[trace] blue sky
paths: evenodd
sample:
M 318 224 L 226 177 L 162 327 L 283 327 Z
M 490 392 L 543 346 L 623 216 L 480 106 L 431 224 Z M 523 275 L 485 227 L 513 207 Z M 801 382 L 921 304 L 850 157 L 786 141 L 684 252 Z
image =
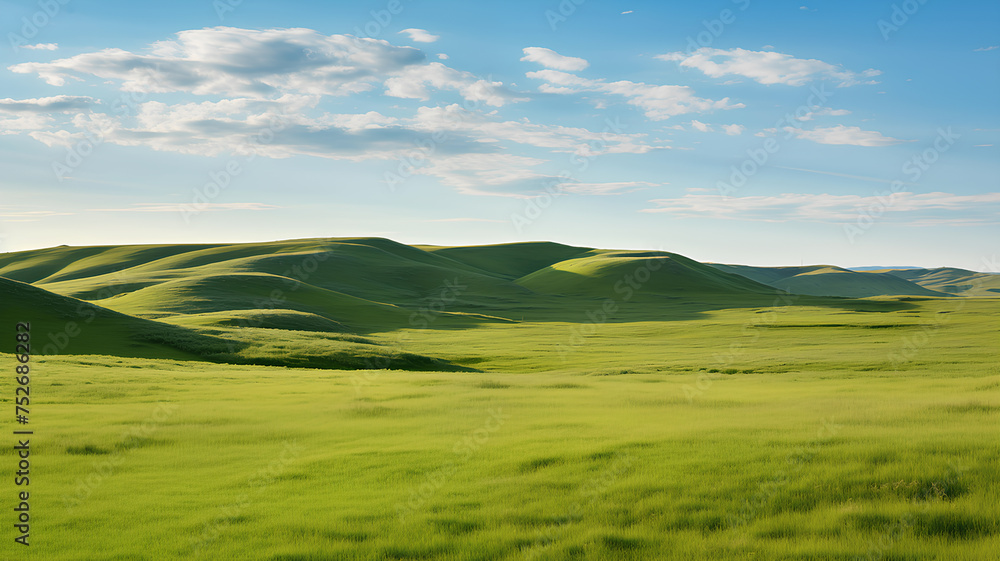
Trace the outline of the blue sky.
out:
M 0 144 L 3 198 L 0 202 L 0 251 L 67 245 L 265 240 L 333 236 L 384 236 L 406 243 L 458 245 L 537 240 L 610 248 L 664 249 L 704 261 L 767 265 L 805 264 L 955 266 L 985 271 L 1000 252 L 1000 71 L 1000 4 L 985 1 L 627 2 L 580 0 L 521 2 L 423 2 L 415 0 L 340 3 L 233 0 L 156 3 L 45 0 L 0 4 L 5 42 L 0 48 Z

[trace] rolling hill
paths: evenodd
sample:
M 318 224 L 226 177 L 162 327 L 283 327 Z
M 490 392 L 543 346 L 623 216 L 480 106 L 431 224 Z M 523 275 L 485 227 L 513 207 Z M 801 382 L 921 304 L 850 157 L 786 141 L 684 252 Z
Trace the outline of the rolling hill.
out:
M 29 322 L 33 354 L 93 354 L 117 356 L 174 359 L 200 359 L 208 355 L 227 352 L 233 344 L 229 341 L 180 327 L 134 317 L 107 309 L 84 301 L 52 293 L 25 283 L 0 277 L 0 291 L 3 295 L 3 305 L 0 309 L 0 323 L 12 327 L 17 322 Z
M 956 268 L 937 268 L 933 269 L 887 269 L 880 272 L 901 278 L 932 290 L 960 296 L 985 297 L 991 297 L 1000 296 L 1000 274 L 978 272 Z
M 895 275 L 876 272 L 858 272 L 832 266 L 755 267 L 740 265 L 710 264 L 716 269 L 740 275 L 766 285 L 797 294 L 831 297 L 864 298 L 878 296 L 910 296 L 947 297 L 951 295 L 930 289 Z
M 550 265 L 520 278 L 517 283 L 539 293 L 601 297 L 630 294 L 684 297 L 698 297 L 704 294 L 774 294 L 773 288 L 739 275 L 719 270 L 679 255 L 663 252 L 639 252 L 592 250 L 579 256 Z
M 856 272 L 834 267 L 754 267 L 700 263 L 677 254 L 660 251 L 605 250 L 543 242 L 457 247 L 411 246 L 380 238 L 321 238 L 258 243 L 59 247 L 0 255 L 0 292 L 4 300 L 0 322 L 32 321 L 41 353 L 102 354 L 135 357 L 211 360 L 221 362 L 331 368 L 469 370 L 476 357 L 460 353 L 450 355 L 459 362 L 406 351 L 400 343 L 413 330 L 430 328 L 446 339 L 447 331 L 525 322 L 576 322 L 594 308 L 595 299 L 612 299 L 624 305 L 606 321 L 686 320 L 727 308 L 765 308 L 772 305 L 777 289 L 807 296 L 809 305 L 869 309 L 877 303 L 841 299 L 880 296 L 952 297 L 956 295 L 993 295 L 998 277 L 954 269 Z

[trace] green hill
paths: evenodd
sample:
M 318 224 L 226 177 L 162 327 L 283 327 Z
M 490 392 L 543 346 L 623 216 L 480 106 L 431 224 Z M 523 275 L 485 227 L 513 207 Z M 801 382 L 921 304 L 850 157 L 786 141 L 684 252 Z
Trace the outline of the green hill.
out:
M 1000 274 L 978 272 L 956 268 L 936 268 L 934 269 L 887 269 L 880 272 L 904 279 L 929 289 L 958 296 L 993 297 L 1000 296 Z
M 52 293 L 26 283 L 0 277 L 0 291 L 3 295 L 3 304 L 0 308 L 0 323 L 10 329 L 18 322 L 29 322 L 31 329 L 32 353 L 38 355 L 75 354 L 99 354 L 126 357 L 177 359 L 200 359 L 206 356 L 231 351 L 233 346 L 229 341 L 176 326 L 129 316 L 86 302 Z
M 739 265 L 710 264 L 716 269 L 740 275 L 761 283 L 797 294 L 832 297 L 863 298 L 877 296 L 913 296 L 946 297 L 950 295 L 929 289 L 899 277 L 879 272 L 858 272 L 832 266 L 768 267 L 756 267 Z
M 592 251 L 592 248 L 575 247 L 549 242 L 526 242 L 494 245 L 452 247 L 420 246 L 428 251 L 474 267 L 479 270 L 510 280 L 514 280 L 551 265 Z
M 773 305 L 776 289 L 812 297 L 809 306 L 870 309 L 876 303 L 833 300 L 824 297 L 950 296 L 956 294 L 992 294 L 998 277 L 959 270 L 860 272 L 825 266 L 768 268 L 704 264 L 670 252 L 605 250 L 542 242 L 459 247 L 411 246 L 380 238 L 318 238 L 258 243 L 61 247 L 0 255 L 0 291 L 4 298 L 3 320 L 12 323 L 22 317 L 36 325 L 42 352 L 207 360 L 223 362 L 330 368 L 462 370 L 477 360 L 473 349 L 451 349 L 447 330 L 492 329 L 506 323 L 573 322 L 593 311 L 594 298 L 633 303 L 612 314 L 615 322 L 692 319 L 729 308 L 765 308 Z M 424 355 L 405 350 L 406 335 L 425 328 L 422 337 L 441 340 Z
M 578 257 L 561 261 L 518 279 L 519 284 L 540 293 L 607 297 L 619 294 L 686 296 L 693 297 L 705 294 L 762 294 L 775 292 L 772 288 L 738 275 L 718 270 L 679 255 L 665 252 L 646 252 L 593 250 Z

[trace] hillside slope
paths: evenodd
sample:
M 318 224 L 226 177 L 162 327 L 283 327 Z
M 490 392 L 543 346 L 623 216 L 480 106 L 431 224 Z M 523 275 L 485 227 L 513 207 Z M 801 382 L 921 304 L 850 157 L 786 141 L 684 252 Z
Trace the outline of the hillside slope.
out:
M 912 296 L 945 297 L 950 295 L 929 289 L 899 277 L 884 273 L 870 272 L 858 272 L 832 266 L 768 267 L 758 267 L 739 265 L 709 264 L 714 268 L 739 275 L 776 288 L 798 294 L 815 296 L 834 297 L 863 298 L 877 296 Z
M 31 353 L 48 355 L 65 354 L 99 354 L 126 357 L 177 359 L 199 359 L 205 356 L 229 351 L 232 346 L 228 341 L 180 327 L 129 316 L 86 302 L 52 293 L 26 283 L 0 277 L 0 292 L 4 297 L 0 312 L 0 324 L 10 329 L 18 322 L 30 323 Z M 4 352 L 13 351 L 10 345 Z
M 880 272 L 904 279 L 929 289 L 958 296 L 987 297 L 993 297 L 1000 296 L 1000 274 L 978 272 L 956 268 L 937 268 L 933 269 L 887 269 Z
M 741 276 L 718 270 L 679 255 L 666 252 L 649 252 L 593 250 L 580 256 L 559 262 L 518 279 L 516 283 L 541 293 L 579 295 L 594 297 L 607 297 L 620 294 L 686 296 L 690 297 L 705 294 L 773 294 L 775 289 Z
M 429 252 L 449 258 L 503 278 L 514 280 L 554 264 L 593 250 L 593 248 L 576 247 L 550 242 L 525 242 L 494 245 L 449 247 L 420 246 Z

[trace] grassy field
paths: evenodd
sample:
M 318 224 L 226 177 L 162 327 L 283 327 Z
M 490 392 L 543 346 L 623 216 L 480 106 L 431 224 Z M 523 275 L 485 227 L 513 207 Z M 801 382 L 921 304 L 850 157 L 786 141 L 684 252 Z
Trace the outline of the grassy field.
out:
M 527 559 L 993 559 L 1000 548 L 1000 368 L 995 360 L 1000 333 L 1000 299 L 892 296 L 852 299 L 789 295 L 678 256 L 668 257 L 634 290 L 614 290 L 616 281 L 654 264 L 648 256 L 548 245 L 525 250 L 385 247 L 415 264 L 411 277 L 393 278 L 395 262 L 386 258 L 373 284 L 370 270 L 318 270 L 304 288 L 287 290 L 286 307 L 255 308 L 248 303 L 274 289 L 278 265 L 261 258 L 261 248 L 201 246 L 212 258 L 173 248 L 113 250 L 122 274 L 98 257 L 110 250 L 60 249 L 0 262 L 0 273 L 19 278 L 0 287 L 19 298 L 2 313 L 2 322 L 38 321 L 32 335 L 41 346 L 73 320 L 81 329 L 59 353 L 39 354 L 32 360 L 32 548 L 2 545 L 1 558 L 52 560 L 256 559 L 274 561 L 345 559 L 507 560 Z M 211 294 L 183 309 L 183 301 L 201 286 Z M 17 465 L 13 446 L 3 446 L 4 470 Z M 13 390 L 8 383 L 0 399 L 11 414 Z M 9 414 L 0 423 L 6 435 L 17 428 Z M 13 373 L 15 356 L 0 353 L 0 361 Z M 115 274 L 132 280 L 113 284 L 99 277 Z M 315 254 L 306 250 L 284 268 Z

